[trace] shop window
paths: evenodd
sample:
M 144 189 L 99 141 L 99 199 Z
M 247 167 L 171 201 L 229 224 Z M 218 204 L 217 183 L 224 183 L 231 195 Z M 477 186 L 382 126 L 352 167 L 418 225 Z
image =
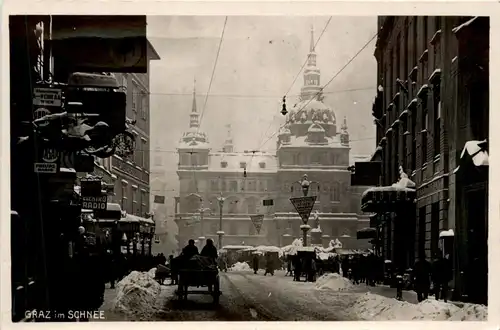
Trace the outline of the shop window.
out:
M 222 192 L 226 192 L 227 190 L 227 185 L 226 181 L 222 180 L 221 183 L 221 190 Z
M 250 214 L 256 214 L 257 212 L 257 207 L 256 200 L 253 198 L 251 198 L 247 200 L 247 213 Z
M 232 192 L 237 192 L 238 188 L 238 184 L 237 181 L 230 181 L 229 187 L 229 191 Z

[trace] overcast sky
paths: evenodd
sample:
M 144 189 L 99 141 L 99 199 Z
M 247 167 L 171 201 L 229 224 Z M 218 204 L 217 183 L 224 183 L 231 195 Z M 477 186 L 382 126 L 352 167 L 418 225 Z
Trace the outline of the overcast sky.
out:
M 151 134 L 152 148 L 159 144 L 162 152 L 168 155 L 168 169 L 175 171 L 177 158 L 174 152 L 181 135 L 188 127 L 191 108 L 193 83 L 196 78 L 197 102 L 199 111 L 204 112 L 200 130 L 207 133 L 213 149 L 220 149 L 226 136 L 225 125 L 231 123 L 237 151 L 256 149 L 272 136 L 284 121 L 284 117 L 280 114 L 282 97 L 286 92 L 306 59 L 309 48 L 311 26 L 315 26 L 315 40 L 319 37 L 329 17 L 232 16 L 228 18 L 220 53 L 211 88 L 205 107 L 205 101 L 224 23 L 224 16 L 148 16 L 148 36 L 162 59 L 151 63 Z M 376 92 L 376 62 L 373 54 L 374 40 L 346 69 L 325 88 L 325 102 L 335 110 L 338 124 L 347 116 L 352 149 L 350 154 L 369 154 L 373 152 L 375 131 L 371 114 L 371 105 Z M 328 82 L 363 46 L 376 33 L 376 17 L 345 17 L 333 17 L 317 46 L 317 64 L 321 71 L 321 84 Z M 289 109 L 295 104 L 303 82 L 302 72 L 287 97 Z M 271 138 L 261 150 L 272 150 L 276 144 L 276 138 Z

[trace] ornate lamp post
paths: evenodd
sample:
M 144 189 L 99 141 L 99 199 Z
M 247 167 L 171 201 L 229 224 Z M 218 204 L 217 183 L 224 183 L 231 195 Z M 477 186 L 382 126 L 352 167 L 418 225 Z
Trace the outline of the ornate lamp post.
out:
M 222 191 L 220 195 L 217 199 L 217 200 L 219 204 L 220 213 L 219 224 L 219 231 L 217 231 L 218 238 L 218 248 L 221 249 L 222 249 L 222 236 L 226 233 L 224 233 L 222 225 L 223 213 L 223 206 L 225 199 L 222 195 Z
M 200 208 L 197 210 L 200 214 L 200 236 L 198 239 L 199 242 L 202 247 L 205 239 L 204 232 L 204 212 L 209 211 L 210 211 L 210 208 L 204 208 L 202 203 Z
M 318 191 L 319 189 L 319 182 L 315 181 L 312 181 L 308 180 L 308 175 L 304 174 L 301 180 L 294 182 L 296 184 L 300 184 L 304 197 L 308 196 L 310 186 L 314 183 L 318 185 Z M 302 224 L 300 227 L 303 233 L 303 246 L 307 246 L 307 233 L 311 228 L 311 226 L 307 224 Z M 293 185 L 292 187 L 292 192 L 293 190 Z

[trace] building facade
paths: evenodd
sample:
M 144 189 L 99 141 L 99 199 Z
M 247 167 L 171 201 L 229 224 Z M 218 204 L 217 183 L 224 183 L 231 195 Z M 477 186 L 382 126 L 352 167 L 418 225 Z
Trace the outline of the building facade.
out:
M 356 240 L 356 231 L 369 223 L 368 215 L 361 214 L 359 205 L 360 193 L 353 193 L 350 185 L 351 173 L 348 169 L 350 162 L 349 136 L 346 117 L 339 124 L 332 108 L 323 103 L 320 81 L 320 71 L 316 64 L 313 33 L 311 33 L 311 43 L 307 66 L 304 71 L 304 85 L 301 90 L 300 99 L 287 116 L 287 123 L 278 134 L 276 154 L 253 151 L 235 152 L 230 130 L 221 152 L 212 151 L 206 134 L 199 130 L 199 117 L 194 96 L 190 119 L 190 128 L 183 136 L 178 148 L 179 158 L 178 174 L 180 182 L 179 195 L 176 199 L 175 217 L 179 230 L 179 245 L 184 246 L 189 238 L 217 238 L 217 231 L 224 231 L 224 244 L 269 245 L 283 246 L 302 236 L 300 218 L 289 199 L 302 196 L 300 181 L 305 173 L 312 182 L 309 194 L 318 196 L 313 212 L 318 211 L 322 244 L 326 245 L 336 237 L 348 248 L 370 247 L 366 240 Z M 257 233 L 249 216 L 256 214 L 264 214 L 263 227 Z M 217 197 L 224 196 L 222 229 L 220 225 L 220 211 Z M 263 200 L 273 200 L 273 205 L 264 206 Z
M 127 106 L 126 113 L 127 119 L 131 120 L 135 122 L 130 129 L 136 138 L 135 140 L 136 146 L 133 155 L 127 159 L 114 155 L 107 159 L 102 160 L 102 165 L 118 178 L 115 181 L 113 202 L 120 204 L 122 209 L 128 213 L 145 218 L 150 217 L 150 130 L 150 110 L 149 103 L 150 99 L 149 88 L 149 73 L 141 74 L 132 73 L 130 74 L 117 74 L 115 75 L 127 95 Z M 156 54 L 154 59 L 159 58 Z
M 375 54 L 378 65 L 378 90 L 373 109 L 377 131 L 377 147 L 372 160 L 382 162 L 382 185 L 388 187 L 405 175 L 415 184 L 413 206 L 407 207 L 405 213 L 387 208 L 377 209 L 377 220 L 371 224 L 378 227 L 383 253 L 387 259 L 396 260 L 403 267 L 411 267 L 416 258 L 432 259 L 438 254 L 449 255 L 454 261 L 454 295 L 482 302 L 486 296 L 487 270 L 487 166 L 469 166 L 479 163 L 475 157 L 479 154 L 487 158 L 488 121 L 489 77 L 489 19 L 481 17 L 445 17 L 407 16 L 395 17 L 381 16 L 378 21 L 379 34 Z M 363 209 L 370 212 L 372 203 L 377 203 L 366 196 Z M 404 240 L 398 240 L 397 229 L 404 233 Z M 470 151 L 471 144 L 476 146 L 475 153 Z M 402 250 L 405 256 L 396 256 Z

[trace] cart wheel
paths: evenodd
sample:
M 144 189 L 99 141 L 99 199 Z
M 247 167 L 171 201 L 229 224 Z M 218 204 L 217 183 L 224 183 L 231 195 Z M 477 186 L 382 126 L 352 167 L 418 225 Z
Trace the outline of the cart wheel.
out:
M 215 280 L 213 291 L 212 296 L 213 294 L 213 300 L 214 304 L 219 304 L 219 300 L 221 292 L 220 291 L 220 283 L 219 276 L 217 276 Z

